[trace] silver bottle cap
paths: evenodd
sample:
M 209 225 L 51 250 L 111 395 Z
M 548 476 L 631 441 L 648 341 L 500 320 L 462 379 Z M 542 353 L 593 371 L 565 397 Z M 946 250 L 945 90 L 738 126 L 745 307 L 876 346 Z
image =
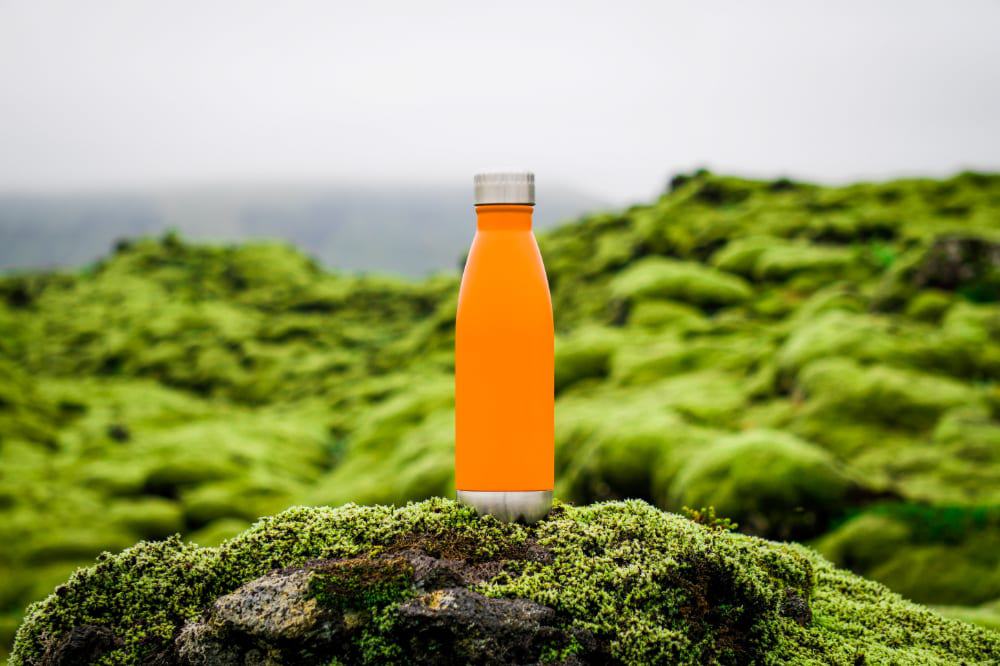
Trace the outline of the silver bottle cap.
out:
M 478 174 L 474 176 L 475 194 L 475 205 L 496 204 L 511 204 L 534 205 L 535 197 L 534 174 L 528 171 L 492 171 Z

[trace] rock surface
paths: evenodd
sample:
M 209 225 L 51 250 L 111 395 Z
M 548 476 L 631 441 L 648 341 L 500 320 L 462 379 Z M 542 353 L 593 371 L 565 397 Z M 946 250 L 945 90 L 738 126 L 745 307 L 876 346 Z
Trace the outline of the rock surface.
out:
M 464 663 L 503 664 L 536 662 L 546 646 L 572 641 L 559 626 L 555 609 L 524 599 L 495 599 L 464 586 L 485 582 L 485 569 L 460 560 L 433 557 L 412 549 L 378 557 L 314 561 L 304 566 L 272 572 L 216 600 L 202 617 L 185 625 L 172 645 L 176 663 L 194 666 L 255 663 L 304 663 L 317 660 L 362 661 L 364 657 L 357 645 L 391 602 L 398 602 L 392 610 L 397 619 L 391 637 L 405 663 Z

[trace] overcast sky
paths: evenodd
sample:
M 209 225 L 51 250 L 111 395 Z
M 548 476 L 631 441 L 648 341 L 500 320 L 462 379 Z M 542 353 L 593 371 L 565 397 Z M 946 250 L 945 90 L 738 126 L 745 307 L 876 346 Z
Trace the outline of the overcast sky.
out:
M 268 181 L 353 182 L 470 182 L 473 171 L 487 165 L 522 165 L 537 172 L 539 184 L 561 182 L 616 202 L 644 198 L 659 190 L 670 174 L 705 164 L 714 170 L 839 181 L 910 173 L 941 174 L 965 167 L 1000 170 L 1000 1 L 676 2 L 651 1 L 415 2 L 100 0 L 0 0 L 0 190 L 106 188 Z

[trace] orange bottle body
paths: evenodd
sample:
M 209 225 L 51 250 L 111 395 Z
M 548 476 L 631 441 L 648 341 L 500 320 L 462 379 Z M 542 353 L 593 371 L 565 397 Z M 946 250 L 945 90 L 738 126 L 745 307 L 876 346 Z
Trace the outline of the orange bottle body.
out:
M 554 334 L 551 299 L 542 258 L 531 228 L 532 206 L 497 204 L 477 206 L 477 230 L 462 278 L 457 311 L 455 372 L 456 394 L 456 488 L 463 491 L 551 491 L 554 484 Z

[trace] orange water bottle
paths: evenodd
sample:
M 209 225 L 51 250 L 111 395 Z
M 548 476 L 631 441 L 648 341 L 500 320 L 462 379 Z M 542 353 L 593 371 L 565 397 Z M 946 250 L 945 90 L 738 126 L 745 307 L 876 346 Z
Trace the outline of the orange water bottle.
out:
M 543 261 L 531 228 L 534 199 L 534 174 L 527 172 L 494 172 L 475 175 L 477 229 L 462 278 L 457 311 L 455 375 L 456 385 L 456 484 L 458 500 L 505 520 L 538 521 L 551 507 L 554 478 L 554 335 L 551 300 Z

